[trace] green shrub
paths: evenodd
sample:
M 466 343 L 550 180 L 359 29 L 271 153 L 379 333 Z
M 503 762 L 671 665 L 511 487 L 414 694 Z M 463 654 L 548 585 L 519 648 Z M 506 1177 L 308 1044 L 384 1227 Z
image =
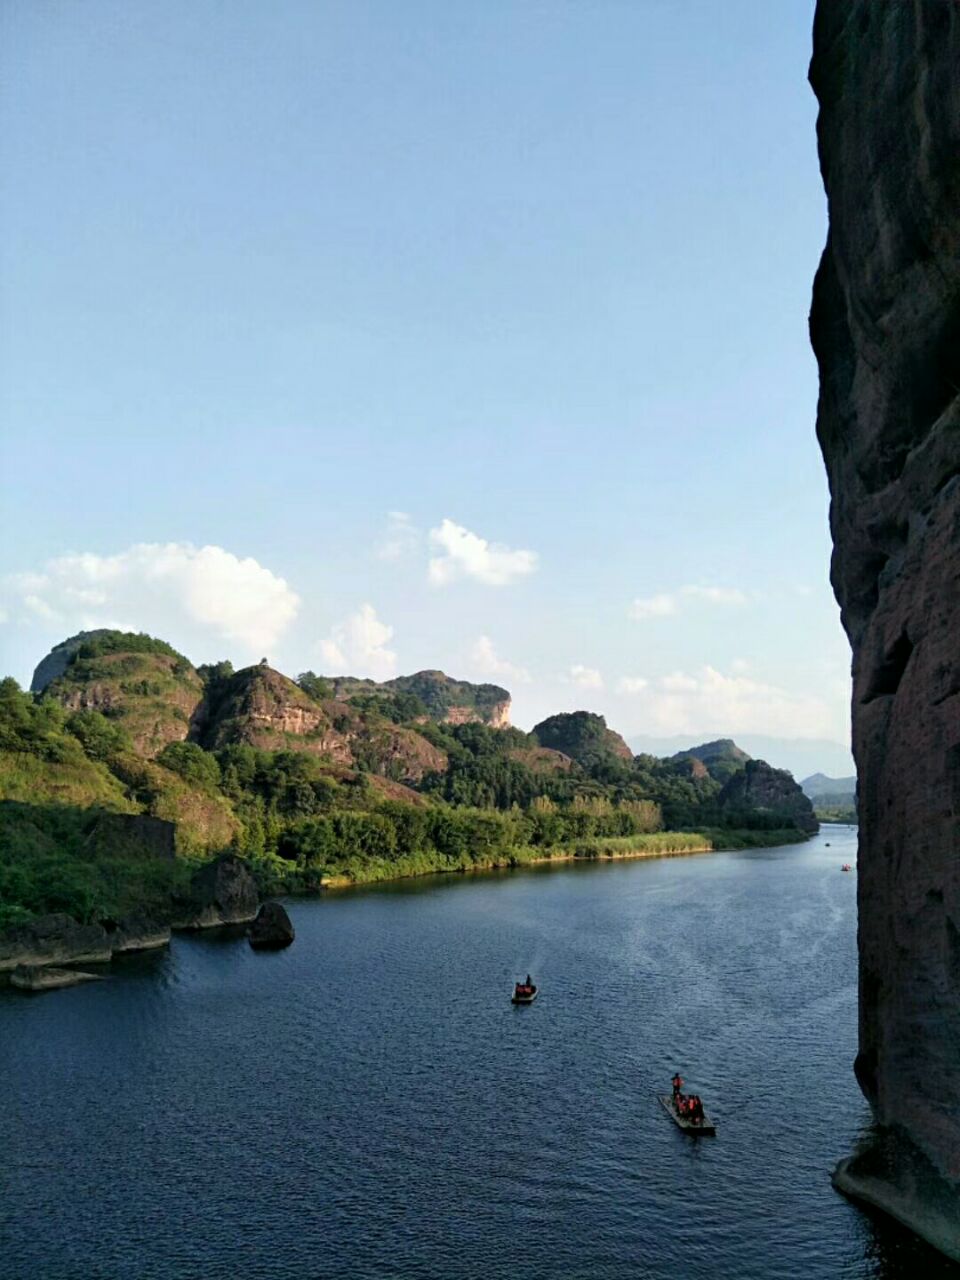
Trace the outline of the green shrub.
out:
M 221 770 L 216 757 L 193 743 L 185 742 L 173 742 L 167 744 L 156 758 L 156 762 L 182 778 L 189 783 L 211 791 L 220 786 Z

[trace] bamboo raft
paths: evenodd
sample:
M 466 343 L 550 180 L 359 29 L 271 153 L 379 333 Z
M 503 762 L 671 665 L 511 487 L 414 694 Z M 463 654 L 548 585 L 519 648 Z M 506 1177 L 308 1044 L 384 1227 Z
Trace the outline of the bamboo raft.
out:
M 670 1095 L 657 1095 L 660 1102 L 680 1129 L 694 1136 L 716 1136 L 716 1127 L 705 1114 L 702 1121 L 698 1123 L 679 1114 Z
M 512 1004 L 522 1004 L 527 1005 L 532 1003 L 536 998 L 539 992 L 538 986 L 534 985 L 528 987 L 524 984 L 516 984 L 511 1000 Z

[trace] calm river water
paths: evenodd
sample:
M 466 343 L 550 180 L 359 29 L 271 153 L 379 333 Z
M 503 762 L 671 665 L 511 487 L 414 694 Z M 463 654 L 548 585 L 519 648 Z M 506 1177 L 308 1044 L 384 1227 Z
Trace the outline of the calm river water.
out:
M 855 877 L 839 870 L 856 856 L 853 828 L 831 828 L 801 847 L 408 882 L 290 904 L 298 941 L 282 954 L 253 954 L 243 939 L 177 937 L 170 951 L 117 963 L 109 982 L 40 996 L 0 992 L 0 1274 L 7 1280 L 234 1280 L 386 1277 L 503 1280 L 882 1277 L 891 1280 L 960 1275 L 898 1228 L 849 1205 L 830 1188 L 829 1171 L 869 1119 L 850 1070 L 856 1035 Z M 718 1121 L 718 1138 L 689 1139 L 674 1127 L 654 1098 L 678 1067 Z M 531 971 L 543 990 L 529 1009 L 509 1005 L 511 983 Z

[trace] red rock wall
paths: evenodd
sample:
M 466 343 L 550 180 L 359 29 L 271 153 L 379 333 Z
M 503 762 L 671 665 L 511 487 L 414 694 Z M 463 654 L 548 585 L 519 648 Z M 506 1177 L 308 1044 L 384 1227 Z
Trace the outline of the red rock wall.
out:
M 952 0 L 818 0 L 810 78 L 820 104 L 818 139 L 830 218 L 828 239 L 814 288 L 811 334 L 821 376 L 817 429 L 830 481 L 833 543 L 832 580 L 853 652 L 853 743 L 860 781 L 859 934 L 860 968 L 860 1046 L 856 1074 L 877 1115 L 939 1180 L 941 1228 L 926 1229 L 908 1190 L 885 1206 L 960 1257 L 960 6 Z

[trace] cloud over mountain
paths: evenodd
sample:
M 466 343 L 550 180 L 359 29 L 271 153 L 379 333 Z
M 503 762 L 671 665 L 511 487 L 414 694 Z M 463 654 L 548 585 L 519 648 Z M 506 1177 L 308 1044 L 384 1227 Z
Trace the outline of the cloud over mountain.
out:
M 72 553 L 51 559 L 37 572 L 9 574 L 2 583 L 11 616 L 62 626 L 65 631 L 112 625 L 178 636 L 184 632 L 238 644 L 246 651 L 271 649 L 297 616 L 301 600 L 285 581 L 250 557 L 241 558 L 219 546 L 172 542 L 162 544 L 140 543 L 114 554 Z
M 374 606 L 365 602 L 358 610 L 333 627 L 330 636 L 321 643 L 320 649 L 325 663 L 332 669 L 328 674 L 335 675 L 350 674 L 384 680 L 396 674 L 397 654 L 387 647 L 393 636 L 395 629 L 378 618 Z

